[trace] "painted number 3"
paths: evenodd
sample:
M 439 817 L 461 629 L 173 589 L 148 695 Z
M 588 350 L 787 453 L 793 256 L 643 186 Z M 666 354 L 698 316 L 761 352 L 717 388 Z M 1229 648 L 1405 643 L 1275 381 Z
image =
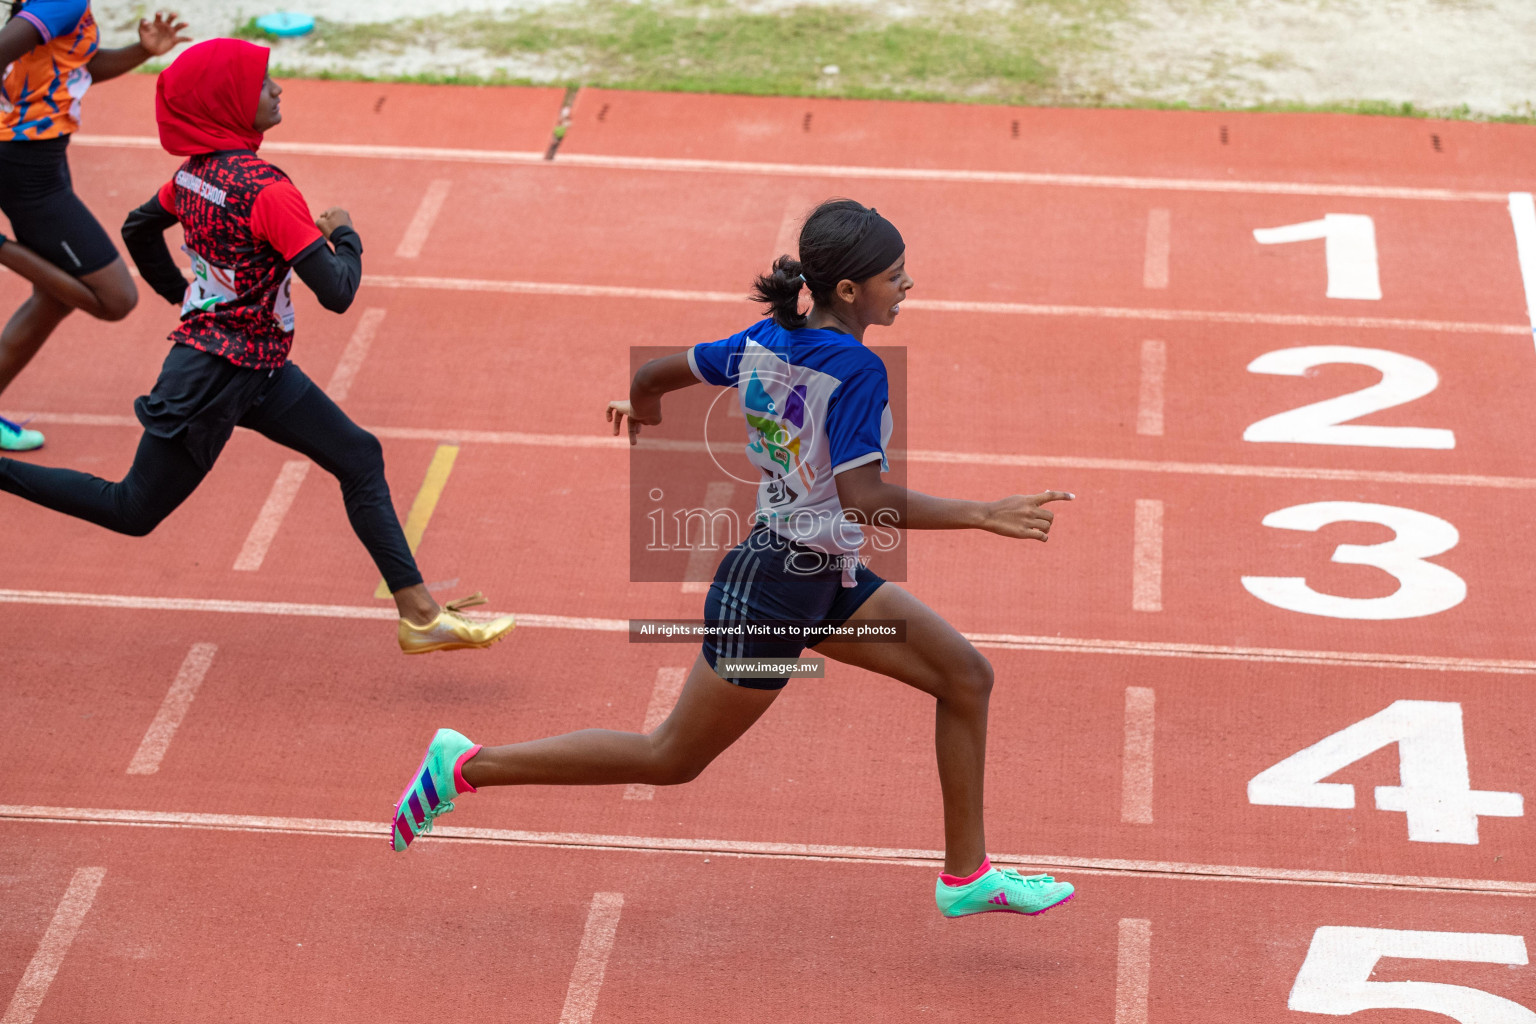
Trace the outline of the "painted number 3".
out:
M 1261 522 L 1267 527 L 1314 532 L 1327 525 L 1340 522 L 1376 523 L 1390 528 L 1396 534 L 1391 540 L 1373 545 L 1340 544 L 1333 553 L 1332 562 L 1376 567 L 1398 579 L 1399 586 L 1395 593 L 1379 598 L 1342 597 L 1317 591 L 1302 577 L 1243 576 L 1240 581 L 1251 594 L 1272 605 L 1295 612 L 1337 618 L 1363 620 L 1392 620 L 1427 616 L 1451 609 L 1466 599 L 1466 583 L 1451 570 L 1424 560 L 1452 549 L 1460 538 L 1453 524 L 1430 514 L 1400 507 L 1360 502 L 1329 501 L 1293 506 L 1270 513 Z

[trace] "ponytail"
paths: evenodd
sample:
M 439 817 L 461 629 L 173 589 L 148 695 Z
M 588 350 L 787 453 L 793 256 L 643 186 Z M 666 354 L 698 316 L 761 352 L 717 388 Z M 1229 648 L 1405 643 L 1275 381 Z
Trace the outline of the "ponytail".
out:
M 769 314 L 778 325 L 787 330 L 798 330 L 806 327 L 807 317 L 799 312 L 800 289 L 806 283 L 801 262 L 787 255 L 782 255 L 774 261 L 770 274 L 757 276 L 751 297 L 753 301 L 765 304 Z

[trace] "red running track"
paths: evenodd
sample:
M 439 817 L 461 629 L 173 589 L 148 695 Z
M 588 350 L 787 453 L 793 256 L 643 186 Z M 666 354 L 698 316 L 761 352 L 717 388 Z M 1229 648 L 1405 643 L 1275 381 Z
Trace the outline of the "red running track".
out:
M 1535 1004 L 1532 825 L 1520 798 L 1534 792 L 1530 549 L 1532 336 L 1507 194 L 1527 190 L 1536 134 L 1524 127 L 1325 116 L 1039 110 L 582 91 L 556 159 L 542 159 L 563 100 L 560 91 L 292 82 L 271 151 L 315 205 L 351 208 L 367 247 L 366 288 L 344 318 L 301 298 L 297 361 L 383 439 L 402 517 L 442 443 L 459 450 L 418 555 L 441 594 L 481 589 L 524 626 L 494 652 L 403 660 L 389 643 L 390 616 L 328 480 L 242 433 L 199 493 L 148 539 L 126 540 L 12 501 L 0 541 L 10 713 L 0 812 L 0 997 L 6 1021 L 372 1019 L 428 1007 L 513 1021 L 1011 1019 L 1124 1023 L 1300 1020 L 1354 998 L 1372 1021 L 1530 1022 Z M 981 498 L 1054 486 L 1077 492 L 1046 547 L 969 534 L 917 536 L 907 549 L 906 584 L 982 645 L 999 675 L 991 726 L 989 844 L 1001 860 L 1073 879 L 1080 899 L 1043 917 L 941 921 L 928 901 L 940 831 L 926 699 L 843 667 L 790 688 L 769 716 L 693 785 L 661 791 L 523 789 L 467 798 L 439 834 L 400 857 L 385 850 L 387 807 L 436 724 L 496 743 L 591 725 L 637 729 L 693 648 L 625 643 L 626 618 L 699 615 L 700 594 L 628 579 L 629 454 L 603 437 L 600 408 L 625 390 L 631 346 L 677 347 L 737 331 L 755 315 L 740 295 L 812 203 L 852 193 L 902 224 L 918 286 L 897 327 L 870 341 L 906 348 L 903 473 L 917 489 Z M 120 325 L 71 319 L 5 397 L 6 414 L 36 414 L 51 462 L 117 475 L 137 441 L 130 401 L 152 382 L 171 317 L 150 297 Z M 95 89 L 71 161 L 80 193 L 110 225 L 175 167 L 153 144 L 147 76 Z M 1382 381 L 1395 393 L 1339 421 L 1433 431 L 1440 448 L 1244 440 L 1257 422 Z M 1334 215 L 1370 217 L 1381 299 L 1331 298 L 1323 241 L 1261 246 L 1251 232 Z M 260 511 L 285 479 L 291 500 L 252 554 Z M 1360 741 L 1332 760 L 1292 756 L 1341 732 Z M 1441 544 L 1427 563 L 1392 556 L 1394 538 Z M 1325 502 L 1319 530 L 1264 524 Z M 1351 788 L 1353 806 L 1315 806 L 1322 779 Z M 1279 801 L 1251 782 L 1284 762 Z M 1295 375 L 1248 370 L 1260 358 L 1295 363 Z M 1336 558 L 1341 544 L 1367 548 L 1363 566 Z

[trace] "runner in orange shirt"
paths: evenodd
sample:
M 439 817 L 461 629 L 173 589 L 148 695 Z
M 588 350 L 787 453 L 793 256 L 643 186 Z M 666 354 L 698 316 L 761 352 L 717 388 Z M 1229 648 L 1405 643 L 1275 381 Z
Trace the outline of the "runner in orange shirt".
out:
M 9 219 L 15 243 L 0 237 L 0 263 L 32 281 L 35 290 L 0 330 L 0 393 L 8 386 L 72 309 L 80 309 L 101 320 L 119 320 L 131 311 L 137 300 L 136 288 L 110 237 L 74 192 L 67 159 L 69 136 L 79 128 L 81 100 L 91 84 L 118 76 L 190 39 L 177 15 L 158 13 L 139 22 L 139 43 L 111 50 L 99 49 L 97 25 L 86 0 L 18 0 L 0 33 L 0 63 L 5 69 L 0 82 L 0 210 Z M 43 435 L 0 417 L 0 450 L 23 451 L 42 446 Z

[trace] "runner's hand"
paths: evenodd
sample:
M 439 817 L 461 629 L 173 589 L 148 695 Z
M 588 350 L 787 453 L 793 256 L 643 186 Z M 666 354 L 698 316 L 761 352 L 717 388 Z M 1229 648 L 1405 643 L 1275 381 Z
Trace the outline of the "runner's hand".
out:
M 156 11 L 152 19 L 141 19 L 138 26 L 139 44 L 152 56 L 162 56 L 178 44 L 192 41 L 192 37 L 180 34 L 188 28 L 187 23 L 179 20 L 180 16 L 175 12 L 162 12 Z
M 613 426 L 613 435 L 618 436 L 627 417 L 628 421 L 628 435 L 631 446 L 637 444 L 641 425 L 655 425 L 661 422 L 660 416 L 656 415 L 654 419 L 642 417 L 638 417 L 630 401 L 613 401 L 608 404 L 605 415 L 607 419 Z
M 1074 499 L 1076 495 L 1066 492 L 1049 491 L 1039 494 L 1026 496 L 1016 495 L 988 503 L 986 520 L 983 525 L 984 529 L 1006 537 L 1046 541 L 1054 516 L 1053 511 L 1040 507 L 1048 502 Z
M 328 240 L 336 228 L 343 226 L 352 228 L 353 224 L 349 214 L 346 210 L 339 207 L 333 207 L 324 211 L 316 220 L 316 226 Z

